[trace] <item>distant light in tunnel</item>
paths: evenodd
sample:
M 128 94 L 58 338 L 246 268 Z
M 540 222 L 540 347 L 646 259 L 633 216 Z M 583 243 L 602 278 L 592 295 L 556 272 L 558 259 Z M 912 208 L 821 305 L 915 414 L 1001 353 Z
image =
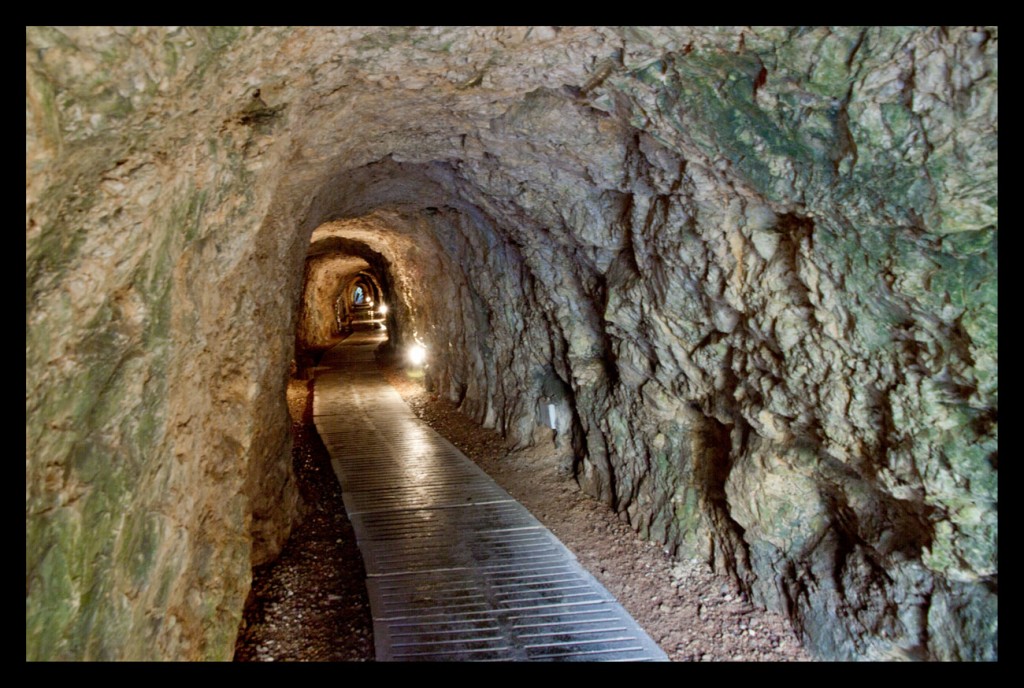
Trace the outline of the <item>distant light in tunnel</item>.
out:
M 421 365 L 425 361 L 426 355 L 426 348 L 419 344 L 413 344 L 408 350 L 407 354 L 409 362 L 417 366 Z

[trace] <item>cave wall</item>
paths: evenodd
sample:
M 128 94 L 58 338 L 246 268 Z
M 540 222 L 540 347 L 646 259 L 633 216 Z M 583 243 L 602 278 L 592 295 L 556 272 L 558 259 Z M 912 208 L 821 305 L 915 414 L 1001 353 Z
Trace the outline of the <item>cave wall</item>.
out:
M 398 339 L 422 339 L 431 351 L 427 382 L 517 447 L 551 440 L 538 429 L 540 397 L 557 404 L 558 429 L 551 453 L 584 488 L 679 556 L 700 556 L 741 581 L 756 601 L 787 613 L 811 650 L 824 658 L 992 659 L 997 656 L 996 87 L 997 32 L 990 28 L 298 28 L 31 28 L 27 29 L 27 455 L 26 492 L 27 656 L 31 658 L 226 658 L 230 655 L 252 564 L 274 556 L 294 515 L 284 394 L 310 241 L 329 233 L 378 254 Z
M 335 304 L 341 291 L 347 287 L 361 271 L 369 268 L 369 264 L 361 258 L 341 253 L 310 256 L 306 261 L 303 289 L 296 331 L 296 350 L 301 350 L 327 347 L 338 333 L 338 324 L 335 311 Z
M 26 657 L 30 659 L 230 659 L 253 564 L 272 559 L 287 537 L 297 498 L 291 474 L 287 408 L 283 404 L 305 248 L 277 230 L 268 213 L 279 154 L 269 150 L 269 137 L 233 103 L 214 108 L 225 89 L 208 74 L 254 58 L 227 52 L 238 31 L 112 28 L 27 29 L 26 446 Z

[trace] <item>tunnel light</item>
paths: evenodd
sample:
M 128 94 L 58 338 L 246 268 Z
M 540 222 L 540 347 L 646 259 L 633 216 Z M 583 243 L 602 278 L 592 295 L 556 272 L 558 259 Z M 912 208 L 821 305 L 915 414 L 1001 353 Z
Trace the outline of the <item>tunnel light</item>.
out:
M 417 366 L 421 365 L 425 361 L 426 355 L 426 348 L 418 343 L 410 347 L 407 353 L 409 362 Z
M 378 312 L 382 315 L 386 315 L 388 311 L 388 307 L 384 304 L 383 303 L 378 307 Z

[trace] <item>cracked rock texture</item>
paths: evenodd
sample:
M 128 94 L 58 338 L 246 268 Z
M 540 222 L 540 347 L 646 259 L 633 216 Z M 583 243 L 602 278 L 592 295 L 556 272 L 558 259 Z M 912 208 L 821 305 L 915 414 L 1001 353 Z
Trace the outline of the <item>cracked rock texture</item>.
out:
M 296 342 L 297 352 L 309 349 L 324 348 L 332 342 L 332 336 L 339 330 L 335 305 L 340 293 L 360 272 L 369 268 L 369 264 L 358 256 L 333 254 L 327 255 L 314 255 L 307 260 L 301 311 L 299 315 Z
M 825 659 L 997 659 L 997 31 L 992 28 L 419 27 L 191 28 L 29 27 L 26 32 L 26 654 L 29 659 L 229 659 L 254 565 L 277 556 L 297 511 L 284 387 L 298 339 L 324 336 L 300 328 L 308 250 L 370 265 L 386 297 L 394 344 L 423 340 L 430 354 L 428 384 L 515 447 L 550 446 L 551 460 L 648 538 L 732 575 L 755 602 L 787 614 L 810 651 Z M 548 403 L 555 407 L 556 433 L 546 430 Z

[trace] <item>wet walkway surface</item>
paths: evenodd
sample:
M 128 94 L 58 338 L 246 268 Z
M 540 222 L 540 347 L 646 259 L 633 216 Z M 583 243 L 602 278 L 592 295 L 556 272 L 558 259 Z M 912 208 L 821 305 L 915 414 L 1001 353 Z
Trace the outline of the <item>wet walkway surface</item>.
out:
M 666 656 L 607 591 L 544 526 L 453 445 L 415 417 L 400 396 L 378 372 L 372 352 L 386 338 L 382 332 L 357 332 L 324 355 L 316 372 L 313 419 L 332 460 L 365 563 L 378 661 L 538 660 L 629 661 L 667 660 Z

